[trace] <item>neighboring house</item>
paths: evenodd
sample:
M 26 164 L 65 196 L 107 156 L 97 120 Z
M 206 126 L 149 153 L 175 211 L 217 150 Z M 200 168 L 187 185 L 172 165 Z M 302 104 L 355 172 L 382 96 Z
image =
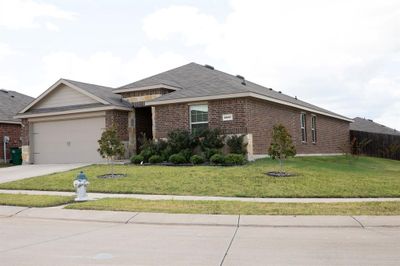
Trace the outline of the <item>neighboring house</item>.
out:
M 244 134 L 248 143 L 247 150 L 250 159 L 265 156 L 271 140 L 271 132 L 274 124 L 281 123 L 287 127 L 296 146 L 298 154 L 338 154 L 343 152 L 342 148 L 349 139 L 349 124 L 352 120 L 340 115 L 251 82 L 240 76 L 235 76 L 219 71 L 208 65 L 203 66 L 195 63 L 191 63 L 115 89 L 63 79 L 58 81 L 18 114 L 25 126 L 23 133 L 23 159 L 27 163 L 96 162 L 101 160 L 97 152 L 97 141 L 100 137 L 102 130 L 115 124 L 119 134 L 127 148 L 126 157 L 137 152 L 139 136 L 144 133 L 149 138 L 165 138 L 170 131 L 176 129 L 194 130 L 204 128 L 220 128 L 226 134 Z
M 8 162 L 10 158 L 10 147 L 21 147 L 21 120 L 13 117 L 30 102 L 35 98 L 13 91 L 9 91 L 2 89 L 0 91 L 0 141 L 1 145 L 0 152 L 0 162 L 4 162 L 6 157 Z M 6 144 L 6 156 L 4 156 L 4 138 L 5 136 L 9 137 L 9 143 Z
M 377 123 L 369 119 L 362 118 L 356 117 L 350 125 L 350 138 L 355 146 L 359 145 L 361 150 L 360 152 L 367 155 L 371 156 L 388 158 L 400 160 L 400 131 L 385 126 Z M 368 145 L 363 145 L 362 143 L 366 144 Z

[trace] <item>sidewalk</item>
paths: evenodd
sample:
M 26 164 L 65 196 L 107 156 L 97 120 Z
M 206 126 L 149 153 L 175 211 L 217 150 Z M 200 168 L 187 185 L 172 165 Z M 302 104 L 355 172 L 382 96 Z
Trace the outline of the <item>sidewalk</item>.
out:
M 254 202 L 277 203 L 326 203 L 349 202 L 372 202 L 395 201 L 400 201 L 400 198 L 255 198 L 233 197 L 202 196 L 189 196 L 167 195 L 134 194 L 123 194 L 101 193 L 88 193 L 89 200 L 95 200 L 105 198 L 131 198 L 147 200 L 182 200 L 205 201 L 231 201 Z M 47 191 L 25 190 L 4 190 L 0 189 L 0 193 L 18 194 L 41 195 L 51 195 L 72 196 L 76 194 L 72 192 Z
M 35 219 L 55 220 L 114 223 L 133 224 L 166 225 L 185 225 L 208 226 L 254 227 L 329 227 L 352 228 L 381 227 L 400 227 L 400 216 L 279 216 L 267 215 L 263 216 L 257 215 L 215 215 L 193 214 L 176 214 L 154 213 L 124 212 L 105 211 L 83 210 L 68 210 L 61 207 L 41 208 L 33 208 L 6 206 L 0 206 L 0 219 L 14 218 Z

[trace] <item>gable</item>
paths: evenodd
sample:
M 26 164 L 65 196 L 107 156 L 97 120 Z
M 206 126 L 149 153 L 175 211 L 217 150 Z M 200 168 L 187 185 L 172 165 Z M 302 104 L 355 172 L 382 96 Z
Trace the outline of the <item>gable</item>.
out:
M 32 109 L 51 108 L 56 107 L 60 107 L 76 105 L 89 104 L 97 103 L 99 102 L 90 97 L 81 93 L 74 89 L 66 85 L 61 83 L 53 90 L 42 99 L 33 106 L 32 105 Z

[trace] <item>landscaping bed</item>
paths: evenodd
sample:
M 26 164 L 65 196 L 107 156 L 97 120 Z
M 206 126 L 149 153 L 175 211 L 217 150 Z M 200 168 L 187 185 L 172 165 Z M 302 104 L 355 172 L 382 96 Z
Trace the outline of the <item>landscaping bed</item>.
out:
M 49 207 L 63 205 L 74 201 L 74 197 L 62 196 L 37 195 L 17 194 L 4 194 L 0 193 L 0 205 L 16 206 L 31 207 Z
M 108 198 L 95 201 L 71 204 L 65 207 L 69 209 L 94 210 L 123 211 L 142 212 L 173 213 L 206 214 L 245 215 L 400 215 L 400 202 L 368 202 L 346 203 L 262 203 L 248 202 L 226 201 L 191 201 L 157 200 L 147 200 L 120 198 Z
M 356 159 L 350 159 L 345 156 L 330 157 L 298 157 L 287 160 L 284 167 L 289 172 L 296 176 L 281 178 L 267 176 L 266 172 L 279 170 L 279 166 L 276 161 L 269 159 L 261 159 L 242 166 L 228 167 L 195 166 L 187 167 L 153 166 L 115 165 L 115 171 L 128 176 L 114 179 L 102 179 L 96 177 L 108 173 L 109 167 L 105 165 L 94 165 L 75 170 L 0 184 L 0 188 L 7 189 L 26 189 L 39 190 L 70 191 L 74 190 L 72 183 L 79 171 L 83 170 L 89 179 L 90 184 L 88 188 L 89 192 L 122 193 L 157 194 L 188 195 L 254 197 L 400 197 L 400 165 L 399 161 L 368 157 L 360 157 Z

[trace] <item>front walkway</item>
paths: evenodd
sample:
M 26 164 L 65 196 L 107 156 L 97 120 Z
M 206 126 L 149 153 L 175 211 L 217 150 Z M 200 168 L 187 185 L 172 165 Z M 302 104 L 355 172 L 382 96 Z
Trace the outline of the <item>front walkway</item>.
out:
M 33 177 L 50 174 L 58 172 L 62 172 L 90 165 L 88 164 L 78 163 L 80 164 L 43 164 L 23 165 L 15 166 L 0 168 L 0 183 L 4 183 L 22 179 Z
M 254 198 L 232 197 L 203 196 L 189 196 L 167 195 L 134 194 L 123 194 L 101 193 L 88 193 L 89 200 L 95 200 L 105 198 L 131 198 L 147 200 L 182 200 L 205 201 L 231 201 L 254 202 L 296 203 L 325 203 L 348 202 L 372 202 L 395 201 L 400 201 L 400 198 Z M 71 196 L 76 194 L 73 192 L 47 191 L 25 190 L 6 190 L 0 189 L 0 193 L 20 194 L 39 195 L 52 195 Z

